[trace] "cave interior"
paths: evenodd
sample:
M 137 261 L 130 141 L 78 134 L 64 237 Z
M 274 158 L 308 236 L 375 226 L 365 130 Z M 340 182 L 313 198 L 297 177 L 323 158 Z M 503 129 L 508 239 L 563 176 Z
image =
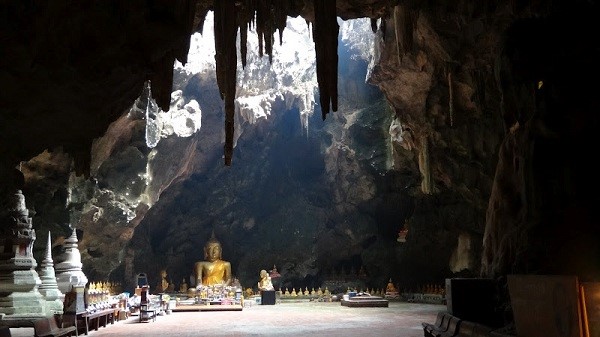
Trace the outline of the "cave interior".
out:
M 259 270 L 278 266 L 284 287 L 318 287 L 330 279 L 360 275 L 364 288 L 380 288 L 391 278 L 403 289 L 442 284 L 449 278 L 494 279 L 504 325 L 510 323 L 510 301 L 506 288 L 508 275 L 576 275 L 581 282 L 600 282 L 600 258 L 597 181 L 591 178 L 600 168 L 593 156 L 599 122 L 598 6 L 595 1 L 468 1 L 318 0 L 256 1 L 168 0 L 96 1 L 8 1 L 0 1 L 0 203 L 5 210 L 14 191 L 22 189 L 38 238 L 33 249 L 38 263 L 43 257 L 46 233 L 52 232 L 54 253 L 58 253 L 64 240 L 76 227 L 84 270 L 91 280 L 110 280 L 131 288 L 138 271 L 156 275 L 166 267 L 174 283 L 187 278 L 193 262 L 202 259 L 202 246 L 214 231 L 223 244 L 223 254 L 243 284 L 254 284 Z M 304 19 L 314 45 L 318 91 L 314 114 L 298 120 L 299 108 L 276 99 L 271 107 L 284 112 L 257 122 L 236 109 L 240 70 L 253 66 L 246 40 L 251 29 L 258 35 L 259 57 L 273 63 L 288 17 Z M 186 138 L 166 137 L 151 149 L 146 142 L 149 107 L 169 112 L 175 89 L 202 109 L 201 125 Z M 366 63 L 340 54 L 338 20 L 369 19 L 378 55 L 366 82 Z M 187 64 L 191 35 L 204 32 L 207 14 L 214 13 L 215 67 L 212 78 L 174 70 L 173 63 Z M 10 212 L 2 210 L 2 241 L 11 235 Z M 397 234 L 404 230 L 406 241 L 400 242 Z

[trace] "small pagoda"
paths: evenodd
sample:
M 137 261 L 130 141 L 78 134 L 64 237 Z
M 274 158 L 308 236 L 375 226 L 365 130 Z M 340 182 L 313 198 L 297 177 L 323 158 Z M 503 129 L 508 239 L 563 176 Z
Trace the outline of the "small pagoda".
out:
M 64 294 L 71 292 L 75 288 L 84 288 L 88 281 L 87 276 L 83 273 L 82 268 L 81 255 L 78 246 L 78 241 L 76 231 L 73 227 L 71 236 L 65 240 L 64 247 L 64 251 L 59 258 L 60 262 L 55 265 L 55 269 L 57 280 L 59 290 Z
M 48 231 L 48 237 L 45 257 L 39 270 L 39 275 L 42 283 L 39 287 L 39 291 L 44 297 L 46 301 L 46 311 L 53 314 L 63 314 L 63 308 L 64 294 L 59 290 L 56 278 L 53 261 L 51 253 L 51 233 Z

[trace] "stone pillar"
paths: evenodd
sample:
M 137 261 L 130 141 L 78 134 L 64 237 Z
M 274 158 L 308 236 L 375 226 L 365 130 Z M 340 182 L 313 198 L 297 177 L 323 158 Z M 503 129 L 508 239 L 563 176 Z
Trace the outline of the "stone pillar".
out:
M 50 315 L 45 311 L 45 301 L 38 289 L 41 281 L 35 269 L 37 264 L 33 254 L 33 244 L 36 238 L 32 225 L 31 218 L 25 204 L 25 198 L 21 191 L 23 179 L 21 172 L 17 171 L 8 180 L 6 176 L 0 178 L 0 205 L 0 325 L 4 325 L 16 327 L 25 326 L 33 326 L 33 321 Z
M 64 294 L 70 292 L 74 286 L 79 287 L 84 287 L 88 282 L 87 276 L 83 273 L 82 268 L 81 256 L 78 247 L 78 241 L 75 228 L 73 230 L 71 236 L 65 240 L 64 248 L 64 252 L 59 259 L 62 262 L 56 263 L 55 270 L 57 277 L 58 289 Z
M 48 231 L 48 239 L 47 243 L 46 254 L 39 271 L 40 278 L 42 283 L 39 288 L 40 293 L 43 295 L 46 301 L 46 312 L 54 314 L 63 314 L 63 308 L 64 294 L 59 290 L 56 278 L 51 252 L 51 235 Z

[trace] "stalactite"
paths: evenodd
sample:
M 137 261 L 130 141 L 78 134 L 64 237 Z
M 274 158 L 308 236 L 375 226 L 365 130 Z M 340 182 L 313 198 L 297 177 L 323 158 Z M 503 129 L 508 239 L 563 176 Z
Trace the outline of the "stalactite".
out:
M 255 5 L 256 19 L 256 29 L 258 37 L 259 47 L 259 56 L 262 57 L 265 51 L 268 55 L 267 41 L 265 40 L 265 36 L 268 36 L 269 32 L 270 21 L 269 10 L 267 0 L 258 0 Z
M 399 63 L 403 55 L 412 50 L 414 41 L 413 34 L 415 27 L 418 13 L 412 10 L 405 8 L 399 5 L 394 7 L 394 21 L 395 33 Z
M 279 41 L 281 45 L 282 43 L 283 30 L 285 29 L 287 22 L 287 14 L 289 10 L 289 3 L 285 1 L 265 0 L 252 1 L 253 10 L 256 14 L 256 29 L 259 40 L 259 56 L 261 57 L 266 53 L 269 57 L 269 61 L 272 63 L 274 36 L 275 31 L 279 29 Z
M 240 46 L 241 60 L 243 69 L 245 69 L 247 62 L 247 33 L 248 29 L 249 29 L 247 25 L 243 25 L 245 26 L 240 27 Z
M 178 60 L 183 64 L 186 64 L 190 45 L 190 37 L 194 30 L 194 25 L 196 9 L 196 0 L 185 0 L 177 3 L 175 12 L 178 17 L 178 21 L 180 24 L 181 31 L 182 33 L 180 38 L 182 42 L 181 43 L 181 48 L 179 48 L 175 55 Z
M 330 107 L 333 111 L 337 111 L 338 102 L 337 89 L 337 83 L 338 57 L 337 52 L 339 27 L 337 23 L 336 4 L 335 0 L 314 0 L 315 21 L 313 24 L 313 39 L 315 46 L 318 84 L 320 95 L 320 101 L 322 112 L 322 118 L 325 119 L 327 113 L 329 113 Z
M 237 26 L 236 23 L 236 9 L 234 1 L 215 1 L 214 8 L 214 21 L 216 60 L 216 69 L 217 81 L 221 97 L 225 103 L 225 144 L 224 148 L 225 162 L 225 166 L 230 166 L 233 152 L 234 124 L 234 117 L 235 107 L 234 103 L 236 90 L 236 74 L 237 62 L 236 39 Z
M 279 31 L 279 42 L 281 46 L 282 44 L 283 36 L 283 32 L 287 25 L 287 21 L 288 15 L 286 14 L 290 12 L 289 6 L 289 2 L 283 2 L 279 1 L 275 3 L 279 5 L 274 8 L 273 16 L 274 28 Z
M 452 77 L 452 73 L 448 72 L 447 78 L 448 82 L 449 94 L 449 110 L 450 122 L 450 126 L 453 127 L 454 112 L 453 101 L 453 94 Z
M 377 24 L 377 19 L 371 18 L 370 20 L 372 32 L 375 33 L 376 33 L 378 29 Z
M 424 194 L 432 194 L 433 190 L 431 170 L 430 160 L 429 141 L 427 136 L 423 136 L 421 139 L 422 150 L 420 154 L 420 170 L 422 175 L 423 181 L 422 179 L 421 189 Z
M 411 9 L 407 9 L 405 13 L 404 30 L 404 34 L 403 39 L 405 43 L 405 52 L 409 52 L 413 49 L 414 39 L 414 32 L 416 29 L 418 18 L 418 11 L 416 11 Z
M 170 53 L 164 56 L 161 60 L 154 65 L 154 71 L 150 79 L 152 86 L 152 94 L 159 107 L 164 111 L 169 111 L 173 81 L 173 64 L 176 58 Z
M 401 14 L 400 12 L 401 8 L 400 5 L 396 5 L 398 6 L 395 6 L 393 16 L 394 14 L 394 29 L 396 42 L 397 60 L 399 65 L 401 63 L 401 59 L 404 53 L 404 48 L 402 38 L 402 34 L 401 30 L 402 24 L 400 21 Z
M 248 30 L 252 29 L 252 24 L 254 21 L 254 9 L 255 5 L 253 0 L 248 0 L 244 1 L 238 1 L 236 4 L 237 7 L 236 12 L 237 24 L 239 28 L 240 40 L 240 55 L 242 66 L 245 69 L 247 62 L 247 42 Z

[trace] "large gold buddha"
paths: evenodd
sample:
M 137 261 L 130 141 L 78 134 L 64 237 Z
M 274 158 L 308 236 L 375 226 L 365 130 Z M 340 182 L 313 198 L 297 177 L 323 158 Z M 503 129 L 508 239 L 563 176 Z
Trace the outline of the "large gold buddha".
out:
M 194 269 L 196 280 L 196 286 L 204 285 L 205 286 L 209 286 L 218 284 L 229 285 L 231 281 L 231 266 L 230 262 L 222 260 L 222 248 L 220 242 L 215 238 L 214 233 L 210 239 L 206 244 L 204 248 L 204 256 L 205 260 L 203 261 L 195 262 Z

